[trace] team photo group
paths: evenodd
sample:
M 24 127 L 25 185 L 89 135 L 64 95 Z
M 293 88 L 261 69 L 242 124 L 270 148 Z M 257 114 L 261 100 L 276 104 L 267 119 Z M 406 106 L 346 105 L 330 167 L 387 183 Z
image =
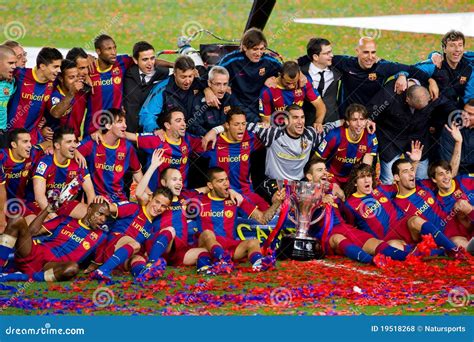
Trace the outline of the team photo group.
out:
M 64 55 L 54 47 L 43 47 L 37 55 L 35 68 L 26 68 L 28 55 L 17 41 L 5 41 L 0 48 L 0 281 L 68 281 L 79 275 L 108 284 L 124 276 L 140 284 L 161 278 L 169 267 L 183 266 L 194 267 L 198 275 L 215 276 L 234 273 L 244 265 L 251 273 L 278 270 L 278 258 L 285 255 L 285 245 L 278 242 L 294 226 L 321 253 L 318 257 L 337 255 L 381 268 L 416 258 L 444 258 L 471 263 L 474 250 L 474 80 L 474 53 L 466 51 L 463 32 L 448 31 L 440 42 L 441 49 L 426 52 L 427 59 L 411 66 L 378 57 L 376 40 L 370 36 L 354 40 L 354 56 L 333 54 L 333 42 L 319 36 L 308 40 L 304 57 L 286 61 L 268 48 L 265 34 L 253 27 L 242 35 L 239 46 L 220 57 L 216 65 L 202 64 L 194 54 L 181 54 L 172 63 L 158 57 L 156 49 L 147 41 L 136 41 L 130 55 L 120 55 L 113 37 L 103 34 L 94 38 L 94 54 L 76 46 Z M 236 229 L 240 219 L 273 228 L 267 239 L 241 238 Z M 300 193 L 310 188 L 313 207 L 306 210 Z M 305 210 L 310 220 L 301 220 Z M 294 225 L 286 216 L 296 218 Z

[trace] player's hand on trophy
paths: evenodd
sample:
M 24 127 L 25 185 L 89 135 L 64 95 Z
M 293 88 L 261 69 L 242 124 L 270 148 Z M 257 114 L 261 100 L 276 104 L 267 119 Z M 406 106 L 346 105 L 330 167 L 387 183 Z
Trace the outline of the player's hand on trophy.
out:
M 276 191 L 272 197 L 272 203 L 283 202 L 285 200 L 286 196 L 286 192 L 284 188 Z
M 334 199 L 333 195 L 329 194 L 324 194 L 326 195 L 323 195 L 322 199 L 322 203 L 325 204 L 334 205 Z

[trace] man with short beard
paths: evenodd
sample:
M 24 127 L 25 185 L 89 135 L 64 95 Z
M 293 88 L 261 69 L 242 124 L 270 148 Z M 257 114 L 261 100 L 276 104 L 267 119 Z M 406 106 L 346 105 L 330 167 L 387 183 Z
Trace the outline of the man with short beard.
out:
M 17 59 L 13 50 L 5 45 L 0 45 L 0 89 L 2 89 L 2 92 L 0 92 L 0 148 L 7 147 L 7 129 L 7 106 L 10 98 L 13 94 L 15 90 L 15 83 L 13 77 L 13 73 L 15 69 L 15 63 Z

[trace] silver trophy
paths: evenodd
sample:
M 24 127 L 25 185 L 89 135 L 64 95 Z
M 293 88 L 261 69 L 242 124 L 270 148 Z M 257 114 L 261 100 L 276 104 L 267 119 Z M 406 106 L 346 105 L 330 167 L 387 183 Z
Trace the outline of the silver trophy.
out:
M 278 255 L 279 257 L 297 260 L 304 260 L 319 259 L 324 256 L 319 239 L 307 235 L 310 227 L 322 219 L 324 215 L 324 211 L 314 217 L 316 209 L 321 207 L 324 191 L 323 187 L 320 183 L 316 183 L 304 181 L 291 181 L 277 180 L 278 189 L 286 189 L 286 193 L 290 200 L 290 211 L 288 217 L 296 226 L 296 230 L 295 234 L 287 235 L 282 238 Z

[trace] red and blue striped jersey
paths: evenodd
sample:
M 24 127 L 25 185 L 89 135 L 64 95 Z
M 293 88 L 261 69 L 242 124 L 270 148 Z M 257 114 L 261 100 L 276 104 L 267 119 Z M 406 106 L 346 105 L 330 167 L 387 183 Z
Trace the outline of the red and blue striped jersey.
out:
M 107 198 L 112 202 L 119 202 L 128 200 L 124 191 L 124 176 L 127 171 L 137 172 L 141 170 L 141 166 L 132 143 L 124 139 L 119 139 L 115 146 L 109 146 L 103 142 L 98 144 L 88 136 L 81 143 L 78 150 L 86 159 L 96 193 Z
M 39 160 L 43 155 L 43 151 L 33 146 L 30 153 L 30 157 L 22 160 L 17 160 L 14 158 L 10 149 L 4 149 L 0 150 L 0 163 L 3 167 L 5 175 L 7 195 L 7 199 L 17 198 L 22 199 L 26 199 L 27 187 L 28 182 L 34 174 L 34 167 Z
M 17 68 L 14 73 L 17 89 L 10 100 L 8 106 L 8 125 L 9 129 L 20 128 L 24 128 L 31 133 L 31 143 L 34 145 L 42 141 L 41 133 L 37 127 L 44 115 L 46 105 L 50 98 L 54 88 L 53 82 L 40 83 L 37 78 L 36 73 L 36 68 Z
M 220 134 L 217 139 L 216 144 L 214 149 L 205 152 L 203 156 L 210 159 L 209 164 L 210 167 L 220 167 L 225 170 L 229 178 L 231 188 L 239 192 L 253 192 L 252 185 L 250 179 L 250 154 L 257 150 L 262 149 L 263 146 L 258 138 L 251 132 L 245 131 L 244 136 L 241 142 L 233 141 L 229 140 L 224 134 Z
M 81 135 L 81 126 L 84 118 L 87 102 L 88 95 L 83 93 L 82 91 L 77 92 L 71 102 L 71 106 L 62 117 L 58 119 L 51 116 L 50 112 L 55 106 L 63 100 L 65 96 L 64 92 L 58 84 L 53 91 L 49 100 L 46 105 L 47 113 L 46 117 L 48 126 L 55 130 L 60 127 L 68 126 L 74 129 L 75 135 L 78 139 Z
M 471 175 L 460 175 L 456 177 L 452 180 L 452 186 L 449 192 L 445 194 L 440 194 L 439 191 L 435 191 L 436 195 L 436 199 L 440 204 L 442 208 L 446 215 L 450 215 L 454 208 L 455 203 L 459 200 L 464 200 L 468 201 L 472 205 L 474 205 L 474 175 L 470 174 Z
M 349 129 L 342 126 L 328 132 L 324 139 L 319 146 L 316 154 L 327 161 L 326 163 L 329 172 L 333 174 L 339 184 L 343 184 L 347 183 L 351 169 L 354 165 L 362 160 L 365 154 L 370 154 L 376 156 L 378 144 L 375 134 L 369 134 L 365 128 L 358 141 L 351 141 L 348 130 Z
M 402 212 L 406 216 L 418 216 L 440 227 L 444 226 L 444 222 L 446 215 L 437 201 L 434 193 L 429 189 L 422 186 L 417 182 L 417 186 L 411 192 L 406 195 L 397 194 L 394 199 L 394 203 Z
M 91 134 L 99 129 L 99 114 L 102 110 L 106 110 L 112 108 L 122 108 L 123 90 L 123 82 L 126 71 L 133 63 L 133 59 L 127 55 L 118 55 L 113 65 L 105 70 L 99 70 L 98 64 L 90 76 L 92 83 L 92 92 L 87 103 L 87 112 L 84 125 L 84 137 Z
M 64 164 L 59 164 L 54 156 L 55 155 L 46 155 L 40 159 L 36 168 L 33 178 L 43 178 L 46 182 L 46 191 L 53 189 L 57 189 L 62 190 L 64 186 L 71 182 L 76 177 L 80 177 L 82 178 L 89 177 L 89 172 L 87 168 L 82 168 L 74 159 L 70 159 Z M 34 192 L 28 192 L 27 197 L 28 201 L 32 202 L 34 199 Z
M 129 236 L 142 245 L 147 239 L 151 237 L 153 232 L 157 231 L 157 227 L 153 219 L 147 214 L 144 206 L 139 206 L 138 204 L 129 202 L 121 202 L 117 204 L 117 218 L 110 231 L 112 236 L 117 234 Z
M 345 207 L 348 211 L 350 216 L 348 219 L 350 223 L 354 223 L 358 228 L 363 230 L 382 240 L 386 235 L 391 227 L 397 224 L 396 222 L 402 219 L 403 214 L 398 210 L 387 196 L 386 193 L 377 189 L 374 189 L 371 194 L 367 195 L 352 194 L 346 202 Z
M 94 252 L 99 255 L 99 250 L 104 250 L 106 243 L 106 235 L 102 230 L 98 229 L 93 230 L 85 225 L 82 221 L 69 217 L 59 216 L 44 223 L 43 226 L 52 234 L 40 240 L 34 240 L 34 242 L 48 247 L 52 254 L 56 256 L 57 260 L 51 261 L 70 261 L 79 263 L 83 261 Z
M 200 231 L 209 230 L 213 231 L 216 236 L 226 237 L 232 239 L 236 238 L 235 225 L 236 227 L 237 217 L 249 218 L 256 208 L 256 205 L 250 203 L 245 198 L 239 206 L 235 205 L 231 199 L 215 198 L 210 194 L 198 196 L 198 198 L 201 204 L 201 209 L 200 214 L 196 218 L 197 225 Z
M 303 107 L 304 100 L 311 102 L 315 101 L 320 95 L 313 87 L 309 80 L 303 88 L 298 88 L 290 90 L 279 86 L 272 88 L 264 86 L 261 92 L 259 100 L 259 108 L 260 116 L 264 116 L 269 117 L 274 111 L 284 111 L 287 105 L 296 104 Z
M 202 152 L 201 139 L 188 133 L 182 138 L 181 138 L 179 143 L 172 143 L 165 134 L 165 141 L 163 141 L 158 137 L 151 133 L 143 133 L 141 134 L 137 134 L 137 146 L 145 151 L 148 156 L 147 168 L 150 162 L 151 157 L 155 149 L 164 149 L 163 157 L 165 160 L 163 164 L 158 167 L 151 179 L 148 185 L 151 191 L 154 191 L 158 187 L 160 179 L 160 173 L 166 168 L 171 167 L 179 170 L 182 176 L 184 188 L 187 186 L 187 176 L 189 168 L 189 163 L 188 163 L 191 152 L 199 153 Z

